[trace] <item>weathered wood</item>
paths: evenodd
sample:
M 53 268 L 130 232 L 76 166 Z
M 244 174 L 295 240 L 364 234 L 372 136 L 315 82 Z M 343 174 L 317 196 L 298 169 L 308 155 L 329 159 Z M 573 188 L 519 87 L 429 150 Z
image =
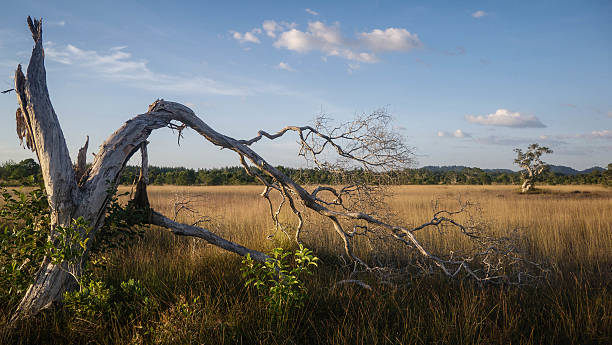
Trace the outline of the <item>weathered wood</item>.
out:
M 86 171 L 86 160 L 87 152 L 89 141 L 89 136 L 87 136 L 86 141 L 83 147 L 79 149 L 77 158 L 77 162 L 75 166 L 75 177 L 77 181 L 80 181 L 83 176 L 85 175 Z
M 53 229 L 57 226 L 70 226 L 74 213 L 75 206 L 80 199 L 72 164 L 62 131 L 49 97 L 46 81 L 46 71 L 44 65 L 44 54 L 42 38 L 42 20 L 36 20 L 32 21 L 28 16 L 28 22 L 34 41 L 34 46 L 27 70 L 28 75 L 24 76 L 19 65 L 16 72 L 15 87 L 21 114 L 26 124 L 27 135 L 33 146 L 38 157 L 49 204 L 51 229 L 50 240 L 54 239 Z M 34 284 L 30 286 L 14 314 L 14 319 L 29 315 L 59 300 L 63 292 L 71 286 L 73 278 L 65 271 L 72 269 L 65 264 L 61 266 L 55 265 L 45 259 Z
M 149 183 L 149 176 L 148 153 L 147 146 L 148 142 L 145 141 L 141 146 L 140 150 L 141 152 L 141 165 L 140 174 L 139 178 L 143 180 L 146 185 L 150 184 Z
M 152 224 L 167 228 L 177 235 L 195 237 L 200 238 L 218 247 L 242 256 L 250 255 L 255 261 L 264 262 L 270 258 L 270 257 L 258 251 L 250 249 L 225 239 L 204 228 L 196 226 L 192 226 L 176 222 L 157 212 L 152 212 L 151 222 Z
M 145 141 L 141 146 L 141 167 L 139 176 L 135 192 L 133 197 L 133 201 L 137 207 L 150 211 L 150 204 L 148 198 L 147 190 L 148 178 L 148 155 L 146 146 L 147 142 Z

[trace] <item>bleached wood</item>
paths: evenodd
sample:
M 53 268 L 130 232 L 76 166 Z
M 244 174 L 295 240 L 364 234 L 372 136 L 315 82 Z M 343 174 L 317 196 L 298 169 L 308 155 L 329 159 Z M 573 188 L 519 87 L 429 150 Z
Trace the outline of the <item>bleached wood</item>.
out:
M 270 257 L 258 251 L 250 249 L 223 238 L 204 228 L 185 224 L 177 222 L 157 212 L 152 212 L 151 223 L 168 229 L 173 233 L 177 235 L 195 237 L 200 238 L 218 247 L 242 256 L 250 255 L 255 261 L 264 262 L 270 258 Z
M 86 159 L 89 141 L 89 136 L 87 136 L 86 141 L 83 147 L 79 149 L 77 157 L 77 162 L 75 166 L 75 177 L 77 181 L 81 181 L 79 180 L 85 175 L 86 171 Z
M 36 20 L 32 21 L 28 16 L 28 22 L 34 41 L 34 45 L 27 71 L 27 76 L 23 75 L 20 64 L 15 74 L 15 88 L 20 109 L 26 121 L 40 165 L 49 204 L 51 229 L 50 238 L 54 239 L 53 229 L 57 226 L 69 226 L 73 218 L 75 206 L 80 201 L 80 194 L 77 188 L 76 181 L 72 164 L 62 131 L 49 97 L 46 81 L 46 71 L 44 65 L 44 55 L 42 35 L 42 20 Z M 65 263 L 60 267 L 45 259 L 34 283 L 29 288 L 19 305 L 15 314 L 15 318 L 28 315 L 45 307 L 60 299 L 63 292 L 72 285 L 70 276 L 66 271 L 72 269 Z

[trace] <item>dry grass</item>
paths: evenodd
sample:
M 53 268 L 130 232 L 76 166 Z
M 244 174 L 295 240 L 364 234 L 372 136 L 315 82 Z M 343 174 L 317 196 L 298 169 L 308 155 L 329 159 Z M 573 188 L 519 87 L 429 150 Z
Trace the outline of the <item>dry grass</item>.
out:
M 416 225 L 426 222 L 432 215 L 432 201 L 438 201 L 448 209 L 457 208 L 457 200 L 468 200 L 478 204 L 482 211 L 481 218 L 487 222 L 492 233 L 499 236 L 504 236 L 513 231 L 517 231 L 524 247 L 534 259 L 558 265 L 578 266 L 582 268 L 591 268 L 612 263 L 612 190 L 598 186 L 544 186 L 541 194 L 521 195 L 515 186 L 400 186 L 391 188 L 393 195 L 390 199 L 390 206 L 398 221 L 403 225 Z M 264 250 L 276 244 L 265 239 L 274 232 L 273 223 L 269 216 L 268 203 L 259 196 L 262 187 L 254 186 L 180 187 L 175 186 L 154 186 L 149 189 L 150 200 L 153 208 L 168 215 L 173 215 L 173 199 L 192 200 L 191 207 L 214 220 L 211 226 L 222 235 L 245 245 Z M 304 239 L 311 247 L 333 251 L 338 249 L 339 242 L 330 224 L 311 214 L 312 223 L 306 225 Z M 424 236 L 431 245 L 451 248 L 466 240 L 460 234 L 448 234 L 442 243 L 436 233 Z M 185 222 L 190 220 L 189 213 L 181 213 Z M 285 214 L 285 219 L 290 220 L 292 216 Z
M 254 291 L 244 288 L 244 280 L 240 275 L 240 258 L 194 239 L 177 237 L 163 230 L 149 229 L 144 238 L 125 250 L 111 252 L 112 266 L 95 274 L 102 279 L 115 283 L 132 278 L 142 281 L 149 294 L 161 307 L 154 313 L 138 315 L 126 322 L 113 317 L 92 326 L 75 320 L 61 311 L 44 313 L 30 323 L 0 337 L 0 343 L 113 343 L 200 344 L 247 343 L 270 344 L 322 343 L 339 344 L 506 344 L 611 343 L 612 299 L 610 292 L 612 269 L 612 190 L 596 186 L 544 186 L 540 194 L 522 195 L 512 186 L 394 186 L 390 206 L 403 225 L 420 224 L 432 217 L 432 199 L 452 208 L 458 198 L 478 202 L 493 234 L 504 235 L 518 229 L 521 245 L 535 261 L 550 263 L 556 267 L 555 274 L 539 286 L 518 288 L 500 287 L 480 287 L 467 281 L 453 281 L 435 276 L 409 278 L 403 285 L 374 285 L 372 293 L 352 286 L 337 287 L 333 283 L 346 277 L 349 271 L 328 258 L 306 284 L 310 292 L 305 307 L 293 312 L 287 324 L 278 324 L 271 319 L 261 299 Z M 266 236 L 274 232 L 266 201 L 258 195 L 262 188 L 254 186 L 186 187 L 163 186 L 148 188 L 153 208 L 172 216 L 173 198 L 192 199 L 191 206 L 212 219 L 206 226 L 229 239 L 259 250 L 266 250 L 284 243 L 281 235 L 267 241 Z M 330 225 L 309 216 L 311 222 L 305 230 L 305 243 L 321 252 L 341 252 Z M 421 239 L 438 250 L 462 245 L 463 237 L 450 234 L 443 240 L 433 235 L 423 235 Z M 193 217 L 183 212 L 182 221 L 193 221 Z M 403 249 L 394 247 L 395 255 L 401 255 Z

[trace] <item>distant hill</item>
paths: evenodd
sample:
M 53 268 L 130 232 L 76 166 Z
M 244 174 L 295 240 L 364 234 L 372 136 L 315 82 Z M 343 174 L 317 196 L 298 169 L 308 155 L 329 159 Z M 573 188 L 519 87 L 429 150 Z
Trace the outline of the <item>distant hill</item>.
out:
M 573 168 L 565 166 L 549 165 L 552 172 L 557 173 L 564 175 L 570 175 L 587 174 L 595 170 L 598 171 L 605 171 L 606 169 L 599 167 L 594 167 L 583 170 L 577 170 Z M 451 165 L 453 166 L 426 166 L 419 168 L 426 170 L 434 172 L 447 172 L 451 171 L 460 172 L 466 169 L 468 169 L 471 167 L 463 166 Z M 514 173 L 515 171 L 508 169 L 480 169 L 489 173 Z
M 548 165 L 550 166 L 550 170 L 555 173 L 559 173 L 565 175 L 570 175 L 587 174 L 592 172 L 593 171 L 605 171 L 606 169 L 597 166 L 580 171 L 572 168 L 570 167 L 564 166 Z
M 419 168 L 426 170 L 434 172 L 447 172 L 451 171 L 460 172 L 466 169 L 473 169 L 477 167 L 458 166 L 455 165 L 451 166 L 426 166 Z M 481 169 L 481 170 L 486 172 L 503 173 L 512 173 L 515 172 L 509 169 Z

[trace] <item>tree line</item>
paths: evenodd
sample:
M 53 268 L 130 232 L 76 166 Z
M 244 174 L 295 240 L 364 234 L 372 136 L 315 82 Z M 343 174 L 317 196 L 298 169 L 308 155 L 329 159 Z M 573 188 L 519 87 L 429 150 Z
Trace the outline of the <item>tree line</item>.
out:
M 521 185 L 521 172 L 495 171 L 488 171 L 478 168 L 468 168 L 458 167 L 454 169 L 444 169 L 432 167 L 408 169 L 387 173 L 382 182 L 403 185 L 431 185 L 444 184 L 477 185 L 503 184 L 508 185 Z M 182 167 L 162 167 L 150 166 L 149 171 L 150 185 L 240 185 L 259 184 L 257 180 L 251 176 L 240 166 L 208 169 L 194 169 Z M 42 181 L 42 177 L 39 164 L 33 159 L 26 159 L 17 163 L 10 161 L 5 162 L 0 165 L 0 186 L 28 186 L 37 185 Z M 541 183 L 553 185 L 574 184 L 599 184 L 612 186 L 612 162 L 606 171 L 594 170 L 588 173 L 569 175 L 547 171 L 542 174 Z M 342 182 L 342 177 L 332 171 L 310 168 L 290 168 L 281 166 L 277 168 L 294 180 L 307 184 L 334 184 Z M 138 178 L 140 168 L 136 166 L 126 166 L 120 179 L 120 184 L 129 185 L 135 183 Z M 367 173 L 359 169 L 345 171 L 341 174 L 362 175 L 365 179 Z

